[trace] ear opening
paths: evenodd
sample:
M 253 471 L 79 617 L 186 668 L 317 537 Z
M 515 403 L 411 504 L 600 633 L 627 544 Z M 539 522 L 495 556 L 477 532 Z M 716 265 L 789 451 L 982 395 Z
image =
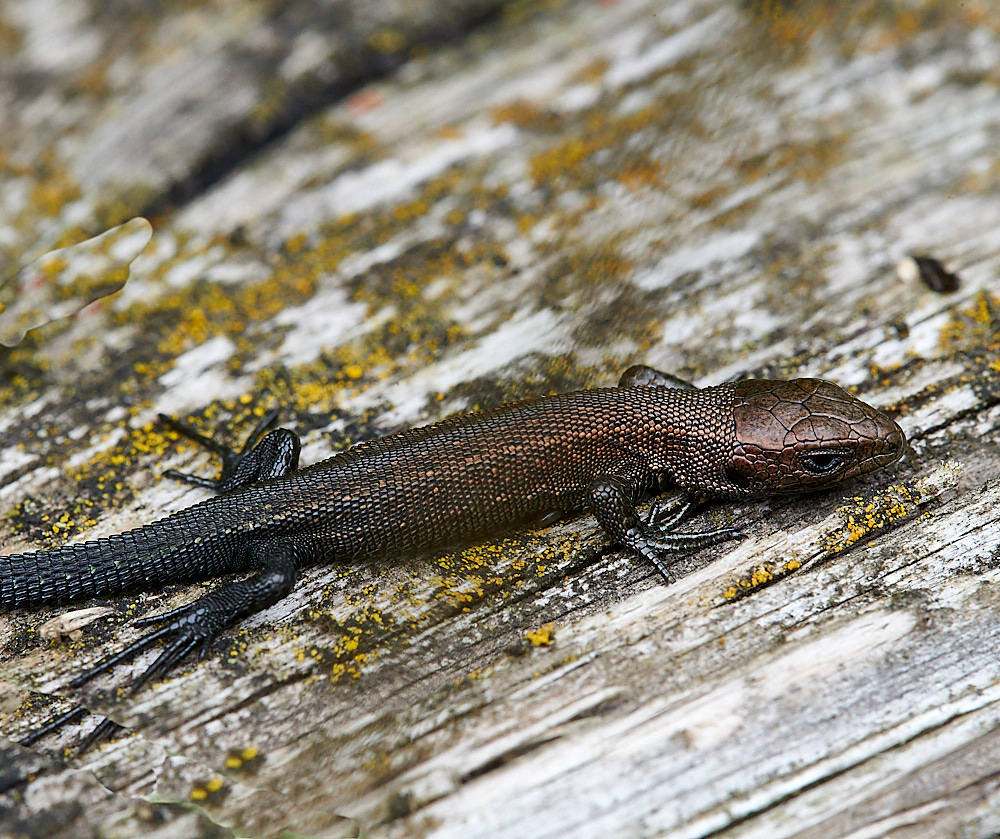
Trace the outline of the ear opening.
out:
M 727 480 L 732 484 L 744 490 L 749 489 L 750 485 L 750 478 L 747 473 L 731 463 L 725 467 L 724 473 Z

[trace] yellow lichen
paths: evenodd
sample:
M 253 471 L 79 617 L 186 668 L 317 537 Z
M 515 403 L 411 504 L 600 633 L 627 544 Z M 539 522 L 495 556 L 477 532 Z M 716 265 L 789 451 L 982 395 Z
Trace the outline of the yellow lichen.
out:
M 920 494 L 912 492 L 905 486 L 894 485 L 868 498 L 854 497 L 854 505 L 841 507 L 837 509 L 843 521 L 842 528 L 826 534 L 821 538 L 821 545 L 828 553 L 839 553 L 872 534 L 886 528 L 912 513 L 921 500 Z
M 798 560 L 794 559 L 779 565 L 766 563 L 756 567 L 748 574 L 726 588 L 722 594 L 725 599 L 730 601 L 743 598 L 757 589 L 765 586 L 799 569 L 802 563 Z
M 535 647 L 544 646 L 548 646 L 554 643 L 555 639 L 554 623 L 548 623 L 537 629 L 526 631 L 525 636 L 530 643 Z
M 494 124 L 510 123 L 524 129 L 537 128 L 544 117 L 537 105 L 527 100 L 517 100 L 505 104 L 493 107 L 490 112 Z
M 230 752 L 226 758 L 224 764 L 227 769 L 234 770 L 244 768 L 246 764 L 256 759 L 259 753 L 257 748 L 253 746 L 248 746 L 237 752 Z
M 379 30 L 373 34 L 369 40 L 369 44 L 372 49 L 377 52 L 384 55 L 402 52 L 406 47 L 408 42 L 405 34 L 398 30 L 389 28 Z
M 955 309 L 940 333 L 939 344 L 942 351 L 951 354 L 957 352 L 995 352 L 1000 350 L 1000 296 L 984 291 L 979 291 L 969 306 Z

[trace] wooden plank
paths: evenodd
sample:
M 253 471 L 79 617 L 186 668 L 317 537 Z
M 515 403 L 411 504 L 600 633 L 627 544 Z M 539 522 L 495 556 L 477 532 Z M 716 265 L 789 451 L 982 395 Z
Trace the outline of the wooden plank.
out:
M 128 700 L 115 695 L 148 657 L 76 696 L 135 733 L 61 769 L 13 746 L 7 753 L 20 798 L 3 811 L 4 823 L 145 835 L 156 818 L 167 836 L 230 827 L 239 835 L 402 836 L 820 837 L 990 835 L 999 830 L 992 762 L 997 721 L 998 424 L 1000 220 L 996 157 L 1000 39 L 990 5 L 735 4 L 633 0 L 611 4 L 569 3 L 540 12 L 517 7 L 453 45 L 410 57 L 398 73 L 314 114 L 209 185 L 196 178 L 220 116 L 196 109 L 208 142 L 164 159 L 140 147 L 156 205 L 187 179 L 203 185 L 158 218 L 153 243 L 116 299 L 34 333 L 3 358 L 0 471 L 5 553 L 67 538 L 115 533 L 196 501 L 201 492 L 154 480 L 162 467 L 211 471 L 214 465 L 151 425 L 157 411 L 185 414 L 237 441 L 264 408 L 283 403 L 311 462 L 348 443 L 508 398 L 613 382 L 622 368 L 640 360 L 710 384 L 740 374 L 833 378 L 898 417 L 914 448 L 899 465 L 840 491 L 710 508 L 706 521 L 740 526 L 749 538 L 683 558 L 673 587 L 606 543 L 588 516 L 444 557 L 311 570 L 288 599 L 239 626 L 205 656 Z M 124 87 L 77 103 L 87 117 L 70 126 L 20 92 L 0 169 L 0 243 L 20 260 L 106 218 L 112 190 L 79 171 L 102 136 L 157 103 L 156 87 Z M 140 635 L 128 620 L 197 597 L 199 587 L 111 599 L 118 616 L 87 625 L 84 638 L 40 641 L 32 631 L 64 609 L 1 616 L 4 735 L 18 736 L 46 712 L 18 705 L 28 694 L 57 692 L 79 668 Z M 895 262 L 913 251 L 934 254 L 962 276 L 959 292 L 944 296 L 895 276 Z M 0 28 L 16 45 L 8 89 L 43 29 L 26 4 Z M 220 10 L 198 44 L 234 43 L 267 16 L 228 22 Z M 120 58 L 134 79 L 157 77 L 171 57 L 152 50 Z M 236 54 L 219 46 L 212 71 L 239 84 Z M 69 102 L 74 71 L 52 67 L 49 88 Z M 163 18 L 160 38 L 208 17 Z M 297 29 L 273 54 L 287 57 L 307 36 Z M 268 103 L 260 91 L 249 96 L 237 123 Z M 49 169 L 16 164 L 49 151 Z M 32 113 L 45 115 L 45 131 L 27 132 Z

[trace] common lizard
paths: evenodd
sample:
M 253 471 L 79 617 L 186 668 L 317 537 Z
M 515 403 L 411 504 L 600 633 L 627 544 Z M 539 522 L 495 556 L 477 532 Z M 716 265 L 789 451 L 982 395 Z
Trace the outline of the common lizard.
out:
M 36 552 L 0 557 L 0 605 L 5 609 L 59 604 L 225 575 L 244 575 L 181 607 L 137 622 L 160 627 L 71 681 L 75 688 L 164 638 L 166 646 L 131 689 L 164 673 L 192 650 L 203 648 L 227 627 L 279 601 L 291 591 L 303 569 L 315 564 L 410 556 L 465 545 L 517 526 L 554 520 L 589 508 L 611 540 L 646 559 L 670 582 L 669 558 L 677 553 L 741 536 L 734 528 L 679 534 L 675 528 L 696 498 L 746 498 L 819 489 L 878 469 L 900 458 L 906 438 L 893 420 L 828 382 L 814 379 L 738 381 L 699 390 L 665 373 L 641 366 L 627 369 L 617 387 L 573 392 L 461 415 L 360 445 L 299 470 L 300 441 L 291 431 L 260 426 L 240 453 L 230 450 L 165 417 L 174 428 L 223 456 L 220 479 L 167 473 L 218 491 L 218 495 L 160 520 L 117 535 Z M 669 482 L 683 490 L 690 500 L 670 512 L 657 505 L 645 520 L 637 514 L 636 502 Z M 26 739 L 31 742 L 69 718 L 66 714 Z

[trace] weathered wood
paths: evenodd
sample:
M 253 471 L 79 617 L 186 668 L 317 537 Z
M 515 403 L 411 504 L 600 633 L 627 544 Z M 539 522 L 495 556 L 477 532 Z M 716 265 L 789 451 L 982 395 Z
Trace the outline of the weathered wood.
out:
M 458 4 L 449 28 L 408 14 L 434 4 L 330 4 L 371 14 L 308 54 L 313 4 L 284 4 L 284 32 L 265 9 L 197 11 L 149 22 L 131 46 L 67 53 L 29 96 L 27 69 L 45 67 L 43 22 L 27 2 L 2 13 L 8 144 L 0 161 L 0 246 L 22 263 L 137 206 L 166 207 L 127 287 L 113 299 L 37 331 L 0 359 L 0 503 L 8 510 L 3 550 L 122 530 L 196 501 L 201 492 L 155 480 L 164 467 L 211 470 L 215 465 L 151 425 L 156 411 L 182 414 L 238 440 L 258 413 L 278 402 L 307 440 L 306 462 L 359 439 L 512 397 L 613 382 L 621 368 L 640 360 L 710 384 L 737 375 L 823 375 L 896 414 L 914 448 L 898 466 L 838 492 L 713 508 L 705 516 L 746 529 L 749 538 L 683 559 L 673 587 L 605 543 L 590 517 L 443 557 L 311 571 L 288 599 L 239 626 L 205 657 L 129 700 L 114 695 L 146 658 L 75 696 L 135 733 L 62 768 L 12 745 L 4 754 L 17 795 L 3 811 L 6 831 L 117 835 L 190 835 L 223 825 L 241 835 L 535 837 L 991 836 L 1000 830 L 993 759 L 1000 715 L 997 580 L 1000 552 L 1000 300 L 993 294 L 1000 262 L 996 143 L 1000 121 L 1000 39 L 993 5 L 632 2 L 570 3 L 540 11 L 518 4 L 455 44 L 412 55 L 408 45 L 474 22 L 490 4 Z M 139 636 L 128 619 L 192 599 L 188 588 L 111 599 L 117 614 L 86 626 L 83 640 L 37 638 L 33 631 L 64 609 L 1 616 L 4 733 L 14 738 L 47 713 L 20 700 L 60 689 L 81 666 Z M 248 159 L 211 152 L 269 112 L 268 70 L 297 53 L 339 73 L 338 55 L 369 55 L 374 36 L 402 65 L 396 74 L 312 115 Z M 947 297 L 896 277 L 894 264 L 908 252 L 929 252 L 961 275 L 961 290 Z M 101 38 L 101 23 L 69 15 L 62 26 Z M 192 90 L 192 127 L 174 119 Z M 185 52 L 178 32 L 203 29 Z M 82 85 L 99 67 L 109 87 Z M 181 67 L 196 68 L 202 81 L 191 88 Z M 207 164 L 232 167 L 215 183 Z

